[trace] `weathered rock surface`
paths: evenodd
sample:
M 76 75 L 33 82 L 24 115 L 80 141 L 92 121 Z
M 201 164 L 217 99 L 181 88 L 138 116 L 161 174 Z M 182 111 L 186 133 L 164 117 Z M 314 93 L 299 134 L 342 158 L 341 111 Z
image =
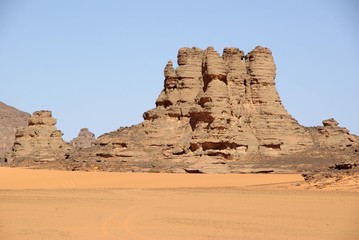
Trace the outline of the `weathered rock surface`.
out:
M 178 68 L 174 68 L 172 61 L 168 62 L 164 70 L 165 79 L 164 88 L 156 101 L 156 108 L 143 113 L 144 120 L 141 124 L 128 128 L 123 128 L 99 137 L 92 154 L 92 158 L 109 160 L 120 159 L 144 159 L 153 160 L 157 159 L 196 158 L 203 156 L 236 160 L 241 159 L 257 159 L 261 157 L 273 157 L 286 156 L 317 148 L 326 149 L 338 148 L 342 150 L 355 146 L 359 146 L 358 137 L 350 134 L 345 128 L 340 128 L 334 119 L 323 121 L 324 127 L 308 128 L 300 125 L 284 108 L 275 87 L 276 68 L 271 52 L 268 48 L 258 47 L 246 55 L 237 48 L 225 48 L 221 56 L 213 48 L 209 47 L 205 51 L 198 48 L 181 48 L 178 52 L 177 60 Z M 90 151 L 87 152 L 86 158 L 91 158 Z
M 0 159 L 4 157 L 6 154 L 11 152 L 13 145 L 15 141 L 15 133 L 17 128 L 28 125 L 28 119 L 30 118 L 30 114 L 21 111 L 17 109 L 0 102 Z
M 82 128 L 79 133 L 78 136 L 79 137 L 74 138 L 70 143 L 73 147 L 78 148 L 87 148 L 95 145 L 95 141 L 96 141 L 95 135 L 91 132 L 90 132 L 88 128 Z
M 67 153 L 71 150 L 71 146 L 63 140 L 61 131 L 56 129 L 56 119 L 52 117 L 52 113 L 49 111 L 40 111 L 34 112 L 28 121 L 28 126 L 24 127 L 18 129 L 15 135 L 15 141 L 12 153 L 7 156 L 6 158 L 8 162 L 25 160 L 29 161 L 32 160 L 36 162 L 40 162 L 53 161 L 65 158 Z

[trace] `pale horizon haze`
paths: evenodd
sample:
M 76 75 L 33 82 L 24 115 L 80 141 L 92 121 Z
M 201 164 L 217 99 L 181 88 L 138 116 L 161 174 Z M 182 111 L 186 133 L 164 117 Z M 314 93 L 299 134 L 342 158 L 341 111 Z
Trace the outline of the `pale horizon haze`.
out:
M 168 60 L 176 61 L 178 48 L 195 46 L 204 49 L 212 45 L 221 55 L 224 47 L 237 47 L 247 53 L 259 45 L 270 48 L 277 66 L 276 85 L 283 104 L 287 111 L 304 126 L 322 125 L 322 120 L 334 117 L 341 126 L 348 128 L 350 132 L 359 135 L 359 1 L 351 0 L 253 1 L 188 1 L 130 1 L 32 0 L 0 0 L 0 76 L 1 90 L 0 101 L 29 113 L 40 110 L 51 110 L 58 123 L 56 127 L 64 133 L 64 139 L 68 141 L 77 136 L 80 129 L 86 127 L 97 136 L 123 127 L 140 123 L 144 112 L 155 107 L 155 101 L 163 87 L 163 70 Z

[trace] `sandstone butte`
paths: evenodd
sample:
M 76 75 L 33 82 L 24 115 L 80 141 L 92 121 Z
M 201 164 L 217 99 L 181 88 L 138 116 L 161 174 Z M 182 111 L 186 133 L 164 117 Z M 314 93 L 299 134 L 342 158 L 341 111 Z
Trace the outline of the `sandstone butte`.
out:
M 76 169 L 96 169 L 103 164 L 102 170 L 122 170 L 129 165 L 135 166 L 137 162 L 142 161 L 141 167 L 145 168 L 143 163 L 149 163 L 147 168 L 151 169 L 151 162 L 162 160 L 170 163 L 183 161 L 188 158 L 193 163 L 202 159 L 228 160 L 238 160 L 242 161 L 269 158 L 297 156 L 303 153 L 313 152 L 313 156 L 320 154 L 337 154 L 358 157 L 359 145 L 359 137 L 351 134 L 346 128 L 341 128 L 334 119 L 325 120 L 321 127 L 306 127 L 299 124 L 284 108 L 275 86 L 276 67 L 271 51 L 267 48 L 258 46 L 246 55 L 239 48 L 224 48 L 222 56 L 211 47 L 204 50 L 195 47 L 179 49 L 177 57 L 178 67 L 174 68 L 172 61 L 168 61 L 164 71 L 164 87 L 156 101 L 156 107 L 143 114 L 144 121 L 137 125 L 120 129 L 100 136 L 95 142 L 87 143 L 86 148 L 72 147 L 63 141 L 50 112 L 35 112 L 29 122 L 29 126 L 19 130 L 16 134 L 16 140 L 13 151 L 8 157 L 15 165 L 18 158 L 53 159 L 63 160 L 68 165 L 76 165 Z M 79 140 L 75 140 L 71 143 L 75 146 Z M 33 134 L 37 132 L 46 134 Z

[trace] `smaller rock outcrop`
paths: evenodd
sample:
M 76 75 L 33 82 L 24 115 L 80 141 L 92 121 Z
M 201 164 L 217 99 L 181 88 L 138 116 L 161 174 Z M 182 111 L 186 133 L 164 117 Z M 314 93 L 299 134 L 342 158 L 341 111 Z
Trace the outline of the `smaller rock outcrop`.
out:
M 316 129 L 315 138 L 319 145 L 323 147 L 323 146 L 333 150 L 344 150 L 353 148 L 358 151 L 359 147 L 359 137 L 350 133 L 348 129 L 339 126 L 339 123 L 335 119 L 331 118 L 323 121 L 322 120 L 323 126 L 314 128 Z
M 324 127 L 335 127 L 339 125 L 339 123 L 333 118 L 329 118 L 331 119 L 323 120 L 322 122 Z
M 86 148 L 94 146 L 95 144 L 96 139 L 94 134 L 91 132 L 90 132 L 88 128 L 82 128 L 79 133 L 78 136 L 79 137 L 74 138 L 70 143 L 73 147 L 83 149 L 81 148 Z
M 0 159 L 4 157 L 6 154 L 11 152 L 15 139 L 15 133 L 18 127 L 28 126 L 28 119 L 30 118 L 30 114 L 21 111 L 13 107 L 7 105 L 1 102 L 0 103 Z
M 40 111 L 34 112 L 28 122 L 28 127 L 23 127 L 18 129 L 15 135 L 15 141 L 12 152 L 5 158 L 9 162 L 23 159 L 32 160 L 36 162 L 41 162 L 52 161 L 65 158 L 69 150 L 71 150 L 71 146 L 63 140 L 61 131 L 56 129 L 56 119 L 52 117 L 51 111 L 42 110 Z

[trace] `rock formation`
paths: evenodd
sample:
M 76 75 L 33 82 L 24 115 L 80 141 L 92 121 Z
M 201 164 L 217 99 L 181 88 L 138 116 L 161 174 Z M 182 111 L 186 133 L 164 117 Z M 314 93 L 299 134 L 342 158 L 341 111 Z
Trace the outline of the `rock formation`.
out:
M 357 136 L 350 134 L 348 129 L 339 126 L 339 123 L 335 119 L 331 118 L 323 121 L 323 126 L 321 127 L 308 128 L 314 136 L 313 136 L 315 140 L 318 147 L 326 147 L 333 150 L 340 150 L 353 149 L 358 152 L 359 150 L 358 145 L 359 147 L 359 139 Z
M 275 87 L 276 68 L 271 52 L 268 48 L 258 47 L 246 55 L 237 48 L 225 48 L 221 56 L 211 47 L 204 50 L 193 48 L 181 48 L 178 52 L 178 67 L 174 69 L 172 61 L 168 62 L 164 70 L 164 88 L 156 101 L 156 108 L 143 113 L 144 121 L 138 125 L 128 128 L 123 128 L 99 137 L 92 152 L 94 159 L 119 159 L 123 158 L 144 159 L 166 159 L 180 157 L 187 157 L 214 156 L 227 159 L 242 159 L 263 156 L 273 157 L 284 156 L 309 150 L 316 147 L 327 148 L 338 145 L 342 149 L 359 145 L 358 136 L 350 135 L 346 129 L 340 128 L 331 120 L 324 121 L 324 127 L 308 128 L 300 125 L 284 108 Z M 85 158 L 91 158 L 89 154 L 89 149 Z
M 88 128 L 82 128 L 79 133 L 78 136 L 79 137 L 74 138 L 70 143 L 73 147 L 78 148 L 87 148 L 93 146 L 94 146 L 96 140 L 95 135 L 91 132 L 90 132 Z
M 12 151 L 12 148 L 15 141 L 15 135 L 16 129 L 23 126 L 27 126 L 30 114 L 21 111 L 15 108 L 9 106 L 1 102 L 0 103 L 0 159 L 4 157 L 8 153 Z
M 36 162 L 54 161 L 60 159 L 64 159 L 71 148 L 69 144 L 63 141 L 61 131 L 57 130 L 56 125 L 56 119 L 52 117 L 52 113 L 49 111 L 38 111 L 33 113 L 28 122 L 28 126 L 24 127 L 18 129 L 15 135 L 15 142 L 13 148 L 13 152 L 6 157 L 8 162 L 16 161 L 24 159 L 29 160 L 33 160 Z
M 69 152 L 70 146 L 63 141 L 61 132 L 55 129 L 56 120 L 51 117 L 51 112 L 45 111 L 35 112 L 29 122 L 29 127 L 18 130 L 15 144 L 13 148 L 12 158 L 31 157 L 37 159 L 58 160 L 63 169 L 78 170 L 133 171 L 164 171 L 175 172 L 187 170 L 189 172 L 282 172 L 298 170 L 297 165 L 301 165 L 301 171 L 316 165 L 318 169 L 326 167 L 322 160 L 333 163 L 340 159 L 344 160 L 359 159 L 359 138 L 343 128 L 333 119 L 324 120 L 322 127 L 303 127 L 285 110 L 275 87 L 276 68 L 271 51 L 264 47 L 257 47 L 246 55 L 237 48 L 225 48 L 221 56 L 211 46 L 205 50 L 193 48 L 181 48 L 178 52 L 177 61 L 178 67 L 174 67 L 172 61 L 168 62 L 164 70 L 164 87 L 156 101 L 156 107 L 143 114 L 144 121 L 138 125 L 119 129 L 101 136 L 94 142 L 94 136 L 85 129 L 81 130 L 79 137 L 72 141 L 75 150 Z

